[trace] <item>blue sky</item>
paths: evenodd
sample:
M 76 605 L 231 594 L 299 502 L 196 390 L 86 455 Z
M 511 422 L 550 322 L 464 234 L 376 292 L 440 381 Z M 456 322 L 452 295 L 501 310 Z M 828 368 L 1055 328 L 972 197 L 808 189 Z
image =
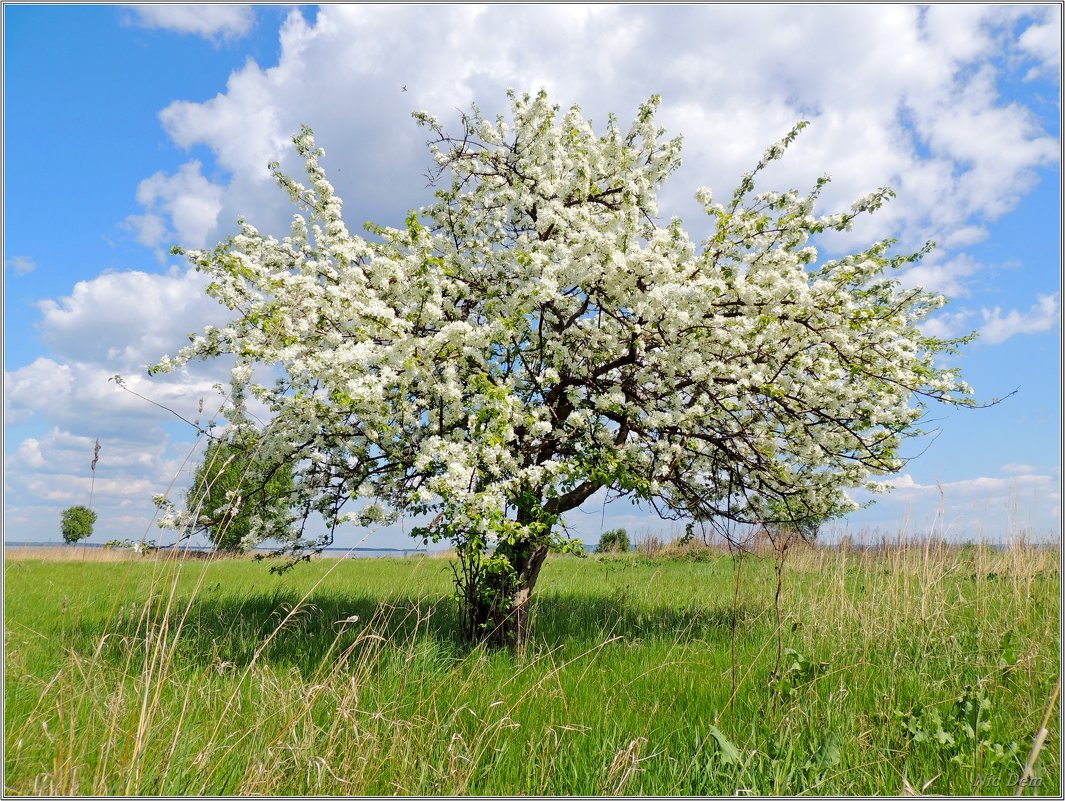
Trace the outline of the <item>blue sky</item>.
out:
M 225 237 L 241 214 L 262 229 L 284 233 L 291 210 L 265 170 L 271 158 L 295 168 L 288 139 L 304 122 L 314 127 L 350 222 L 400 223 L 406 210 L 425 203 L 426 149 L 409 112 L 424 108 L 446 119 L 475 100 L 485 112 L 505 111 L 505 88 L 546 88 L 563 107 L 575 102 L 598 124 L 612 111 L 625 121 L 649 94 L 663 95 L 661 122 L 685 138 L 685 165 L 662 194 L 663 212 L 681 216 L 695 236 L 702 224 L 691 194 L 703 184 L 724 196 L 766 147 L 802 117 L 812 123 L 765 188 L 805 187 L 825 171 L 835 179 L 824 203 L 838 208 L 883 183 L 896 187 L 898 200 L 836 247 L 860 246 L 875 237 L 894 236 L 907 248 L 935 238 L 941 247 L 902 280 L 942 291 L 954 300 L 930 325 L 936 334 L 982 333 L 957 361 L 982 400 L 1018 392 L 994 408 L 972 411 L 930 410 L 938 435 L 896 480 L 897 489 L 844 523 L 852 532 L 921 533 L 936 525 L 954 536 L 999 538 L 1026 528 L 1039 537 L 1060 537 L 1061 389 L 1060 8 L 1056 6 L 850 6 L 519 7 L 9 6 L 4 7 L 4 540 L 57 540 L 60 510 L 88 500 L 93 440 L 102 441 L 94 491 L 98 539 L 152 537 L 152 494 L 179 495 L 195 457 L 191 431 L 166 412 L 120 390 L 108 377 L 121 373 L 136 391 L 191 417 L 210 415 L 219 365 L 149 381 L 143 366 L 183 345 L 185 335 L 222 318 L 196 275 L 165 252 L 172 243 L 205 247 Z M 597 497 L 571 523 L 586 540 L 596 540 L 603 526 L 669 534 L 670 527 L 624 502 L 605 507 Z M 403 545 L 399 531 L 374 533 L 366 545 Z M 350 545 L 365 535 L 352 529 L 339 542 Z

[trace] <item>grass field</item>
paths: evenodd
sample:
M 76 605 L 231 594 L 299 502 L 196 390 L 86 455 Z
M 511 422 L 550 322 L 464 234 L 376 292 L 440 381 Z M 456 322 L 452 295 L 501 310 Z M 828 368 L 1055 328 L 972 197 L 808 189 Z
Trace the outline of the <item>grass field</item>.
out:
M 117 560 L 5 559 L 5 791 L 10 794 L 188 795 L 531 794 L 882 794 L 1013 794 L 1055 691 L 1060 669 L 1060 551 L 1019 547 L 1004 551 L 971 547 L 901 547 L 884 552 L 811 549 L 791 553 L 784 574 L 779 671 L 774 560 L 747 555 L 739 564 L 717 551 L 549 559 L 537 591 L 533 641 L 524 652 L 471 650 L 455 640 L 447 561 L 437 558 L 317 560 L 278 578 L 249 560 Z M 1060 712 L 1054 707 L 1029 794 L 1060 795 Z

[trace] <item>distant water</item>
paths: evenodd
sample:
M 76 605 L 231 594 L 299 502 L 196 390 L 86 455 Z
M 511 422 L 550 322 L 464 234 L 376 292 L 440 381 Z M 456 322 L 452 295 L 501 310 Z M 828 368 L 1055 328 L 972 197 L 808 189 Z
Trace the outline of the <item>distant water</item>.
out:
M 402 557 L 424 555 L 432 555 L 441 551 L 428 551 L 424 549 L 379 548 L 361 547 L 351 548 L 335 547 L 326 547 L 321 552 L 334 556 L 348 555 L 353 558 Z M 67 547 L 63 542 L 10 542 L 4 541 L 4 548 L 48 548 Z M 203 545 L 179 545 L 178 549 L 182 551 L 201 552 L 211 552 L 213 548 Z M 82 542 L 70 547 L 77 548 L 104 548 L 103 543 Z M 157 547 L 162 550 L 172 548 L 173 545 L 164 544 Z M 269 549 L 260 549 L 264 553 L 269 553 Z

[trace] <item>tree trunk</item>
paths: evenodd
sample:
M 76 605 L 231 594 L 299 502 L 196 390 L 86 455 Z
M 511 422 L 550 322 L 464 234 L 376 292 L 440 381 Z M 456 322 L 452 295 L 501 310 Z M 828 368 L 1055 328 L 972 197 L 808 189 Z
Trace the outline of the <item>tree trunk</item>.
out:
M 524 565 L 519 570 L 519 588 L 512 602 L 510 619 L 507 626 L 512 628 L 508 633 L 517 648 L 523 649 L 527 640 L 529 621 L 529 603 L 542 566 L 548 553 L 547 545 L 541 545 L 531 553 Z
M 459 594 L 460 627 L 464 638 L 473 643 L 482 642 L 495 645 L 523 647 L 528 637 L 530 600 L 541 569 L 549 550 L 547 544 L 542 542 L 526 542 L 516 546 L 501 546 L 497 553 L 506 559 L 512 571 L 504 573 L 482 570 L 480 554 L 459 554 L 457 563 L 452 565 Z
M 530 601 L 542 567 L 549 551 L 550 528 L 538 532 L 534 538 L 510 543 L 503 541 L 496 548 L 495 555 L 506 560 L 508 569 L 501 571 L 498 563 L 489 571 L 481 570 L 483 553 L 459 553 L 459 569 L 455 571 L 456 585 L 460 591 L 460 613 L 464 636 L 470 641 L 523 648 L 528 638 L 530 619 Z M 517 522 L 526 525 L 536 522 L 539 510 L 526 505 L 517 508 Z

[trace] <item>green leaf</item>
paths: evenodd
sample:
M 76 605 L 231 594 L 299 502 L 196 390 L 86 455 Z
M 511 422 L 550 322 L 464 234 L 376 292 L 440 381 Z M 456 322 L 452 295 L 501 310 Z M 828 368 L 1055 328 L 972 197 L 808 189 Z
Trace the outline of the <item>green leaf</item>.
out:
M 954 737 L 943 729 L 939 727 L 934 736 L 941 746 L 951 745 L 955 743 Z
M 838 735 L 834 732 L 829 732 L 808 762 L 808 766 L 818 772 L 823 772 L 832 769 L 840 763 L 841 755 Z
M 738 765 L 741 761 L 741 753 L 738 747 L 731 742 L 717 727 L 712 725 L 708 728 L 717 745 L 717 756 L 721 763 L 725 765 Z

